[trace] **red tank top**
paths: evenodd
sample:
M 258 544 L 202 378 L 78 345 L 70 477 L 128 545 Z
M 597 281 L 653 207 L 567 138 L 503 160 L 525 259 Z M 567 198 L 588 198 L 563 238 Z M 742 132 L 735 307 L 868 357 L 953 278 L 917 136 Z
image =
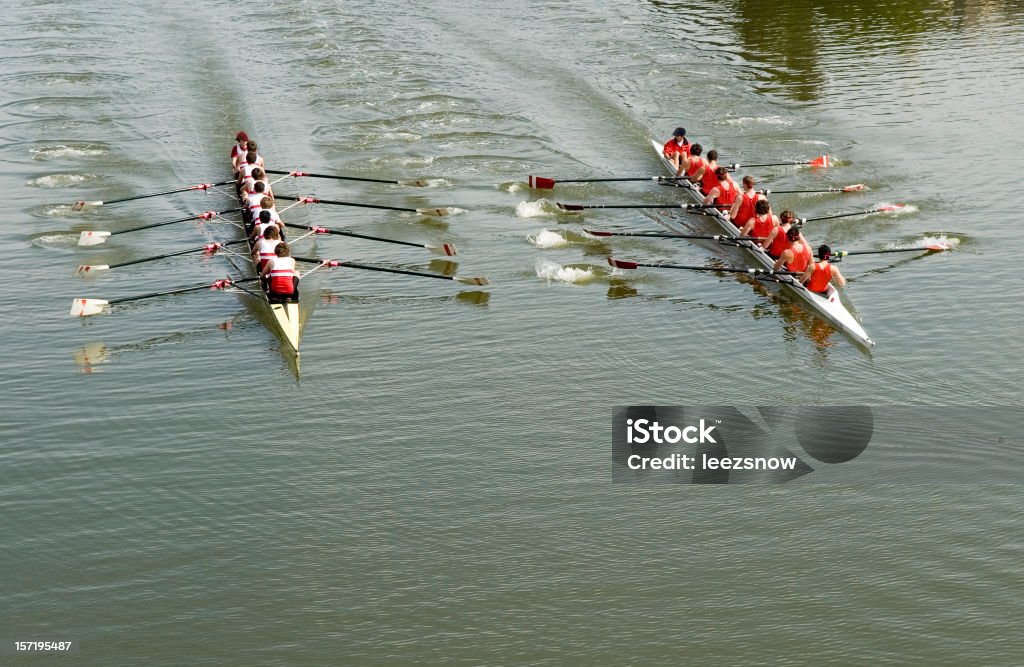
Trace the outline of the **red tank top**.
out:
M 767 250 L 769 255 L 776 259 L 781 256 L 784 251 L 792 247 L 793 244 L 790 242 L 785 231 L 780 224 L 779 229 Z
M 832 265 L 826 262 L 823 268 L 820 263 L 813 264 L 813 272 L 807 283 L 807 288 L 813 292 L 822 293 L 826 291 L 832 279 Z
M 759 238 L 766 238 L 771 232 L 774 226 L 773 216 L 770 212 L 762 217 L 755 216 L 753 228 L 750 233 L 751 236 Z
M 702 193 L 706 195 L 711 192 L 711 190 L 719 186 L 720 182 L 709 163 L 702 177 L 701 188 Z
M 786 265 L 787 270 L 802 274 L 810 264 L 812 257 L 810 248 L 800 240 L 790 246 L 793 257 Z
M 738 191 L 735 184 L 728 178 L 719 182 L 718 186 L 720 194 L 715 199 L 714 203 L 728 207 L 731 207 L 735 201 L 738 194 Z
M 740 193 L 741 203 L 736 216 L 733 222 L 740 230 L 755 214 L 755 204 L 759 195 L 755 192 L 750 193 Z
M 702 166 L 706 166 L 706 162 L 704 158 L 698 156 L 698 157 L 690 159 L 690 163 L 688 168 L 686 172 L 686 177 L 691 177 L 695 176 Z

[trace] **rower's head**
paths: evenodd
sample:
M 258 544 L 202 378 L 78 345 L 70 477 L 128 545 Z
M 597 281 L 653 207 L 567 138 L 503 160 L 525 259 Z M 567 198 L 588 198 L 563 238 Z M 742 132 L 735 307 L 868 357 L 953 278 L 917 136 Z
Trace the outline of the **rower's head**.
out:
M 759 199 L 755 205 L 755 213 L 758 215 L 767 215 L 770 211 L 770 205 L 767 199 Z
M 259 222 L 265 225 L 270 223 L 272 218 L 270 210 L 265 209 L 260 212 L 259 217 Z
M 266 186 L 264 182 L 258 179 L 253 185 L 253 189 L 255 193 L 264 193 Z
M 251 140 L 247 142 L 249 151 L 256 152 L 257 150 L 257 143 Z
M 781 224 L 785 224 L 792 223 L 796 218 L 795 213 L 791 210 L 785 210 L 780 213 L 780 220 Z
M 246 155 L 246 162 L 249 164 L 255 164 L 257 161 L 257 154 L 252 148 L 251 142 L 249 145 L 249 149 Z
M 713 149 L 709 151 L 708 150 L 707 156 L 706 156 L 709 161 L 717 161 L 718 157 L 718 153 L 717 150 Z
M 274 206 L 274 202 L 273 198 L 269 196 L 266 196 L 261 199 L 260 204 L 261 208 L 268 211 Z M 262 216 L 262 210 L 261 213 Z
M 248 141 L 248 134 L 244 131 L 239 131 L 236 135 L 236 142 L 240 145 L 245 145 Z
M 685 129 L 681 127 L 677 127 L 673 132 L 673 137 L 680 138 L 685 137 L 686 133 Z
M 692 144 L 690 151 L 691 156 L 700 156 L 703 150 L 702 145 L 700 144 Z
M 286 257 L 290 256 L 290 249 L 287 244 L 287 243 L 282 241 L 275 248 L 275 255 L 278 257 Z
M 253 179 L 257 181 L 261 181 L 265 178 L 265 174 L 263 170 L 257 167 L 253 169 L 251 175 Z
M 277 225 L 269 225 L 263 234 L 264 238 L 272 240 L 279 238 L 280 234 Z
M 725 180 L 728 175 L 728 171 L 727 167 L 723 166 L 718 166 L 715 171 L 715 176 L 720 180 Z
M 817 248 L 817 255 L 819 260 L 824 261 L 828 260 L 832 254 L 830 246 L 826 244 L 823 244 Z
M 756 182 L 754 177 L 750 175 L 745 175 L 742 180 L 743 185 L 745 189 L 751 190 L 755 188 Z
M 801 232 L 798 226 L 794 225 L 789 228 L 786 232 L 786 237 L 791 243 L 795 243 L 800 237 Z

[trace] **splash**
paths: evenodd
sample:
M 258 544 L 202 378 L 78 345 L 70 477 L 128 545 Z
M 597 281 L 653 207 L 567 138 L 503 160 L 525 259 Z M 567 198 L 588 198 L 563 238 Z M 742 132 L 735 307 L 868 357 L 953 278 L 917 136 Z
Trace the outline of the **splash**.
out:
M 546 199 L 542 198 L 534 201 L 522 201 L 515 207 L 515 212 L 518 217 L 524 218 L 547 217 L 554 217 L 560 212 L 555 203 Z
M 924 236 L 910 247 L 937 245 L 947 244 L 951 249 L 955 248 L 961 243 L 961 239 L 957 237 L 951 237 L 946 234 L 936 234 Z M 893 247 L 898 247 L 898 245 L 894 243 Z
M 48 234 L 36 237 L 31 240 L 31 244 L 37 247 L 48 248 L 72 248 L 77 247 L 78 241 L 78 234 L 58 233 L 56 234 Z
M 527 240 L 536 247 L 542 249 L 561 248 L 569 245 L 570 241 L 561 234 L 545 229 L 538 231 L 527 236 Z
M 572 284 L 582 284 L 594 280 L 596 277 L 593 271 L 588 268 L 581 268 L 561 265 L 546 259 L 538 259 L 534 266 L 538 277 L 549 282 L 560 282 Z
M 781 126 L 792 126 L 795 122 L 789 119 L 785 119 L 780 116 L 774 115 L 773 116 L 753 117 L 746 116 L 742 117 L 734 117 L 726 118 L 723 122 L 729 125 L 741 125 L 754 123 L 766 125 Z
M 882 208 L 892 206 L 900 207 L 890 211 L 885 211 L 886 214 L 893 216 L 898 216 L 916 213 L 920 210 L 918 207 L 912 204 L 895 204 L 891 202 L 882 202 L 877 204 L 876 208 Z
M 26 186 L 50 189 L 55 188 L 70 187 L 95 179 L 97 176 L 90 174 L 51 174 L 53 175 L 43 176 L 27 181 Z
M 529 188 L 527 183 L 520 181 L 506 181 L 495 186 L 500 190 L 510 193 L 515 193 L 530 189 Z
M 95 146 L 81 146 L 54 145 L 29 149 L 33 159 L 40 160 L 57 158 L 76 157 L 87 157 L 98 156 L 107 154 L 107 150 L 103 148 Z

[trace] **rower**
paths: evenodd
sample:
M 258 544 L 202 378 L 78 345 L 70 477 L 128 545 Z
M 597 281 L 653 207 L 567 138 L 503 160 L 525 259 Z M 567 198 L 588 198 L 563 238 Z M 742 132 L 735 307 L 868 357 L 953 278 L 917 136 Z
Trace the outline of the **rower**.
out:
M 677 170 L 677 176 L 681 160 L 689 156 L 690 142 L 685 138 L 686 130 L 681 127 L 677 127 L 674 131 L 672 137 L 663 145 L 663 154 L 672 164 Z
M 242 195 L 250 195 L 254 190 L 254 186 L 256 182 L 263 182 L 265 186 L 264 192 L 269 195 L 273 195 L 270 185 L 264 170 L 258 167 L 253 170 L 249 177 L 243 179 L 241 186 Z
M 252 150 L 250 150 L 246 153 L 244 162 L 240 166 L 237 175 L 237 179 L 239 183 L 250 177 L 254 169 L 260 166 L 257 162 L 259 158 L 258 154 Z
M 274 303 L 279 303 L 291 301 L 297 301 L 299 296 L 298 291 L 299 275 L 295 268 L 295 259 L 290 256 L 290 249 L 286 243 L 282 242 L 277 244 L 274 250 L 274 257 L 270 258 L 260 273 L 261 278 L 269 278 L 267 289 L 268 300 Z
M 265 237 L 267 230 L 271 227 L 277 227 L 279 236 L 283 241 L 283 231 L 279 219 L 275 219 L 275 213 L 271 208 L 260 210 L 259 215 L 253 218 L 253 225 L 250 231 L 250 238 L 254 244 L 261 238 Z
M 769 235 L 765 243 L 769 256 L 777 259 L 790 245 L 786 237 L 786 232 L 790 229 L 796 218 L 795 213 L 791 210 L 785 210 L 779 215 L 780 223 Z
M 257 266 L 257 271 L 262 271 L 267 262 L 275 256 L 275 247 L 282 242 L 277 225 L 269 224 L 266 228 L 264 234 L 256 240 L 252 250 L 253 261 Z
M 677 170 L 676 176 L 684 175 L 690 182 L 695 182 L 696 176 L 706 164 L 706 160 L 701 155 L 703 149 L 701 144 L 692 144 L 689 153 L 688 157 L 682 159 L 679 167 Z
M 717 160 L 718 156 L 717 150 L 713 149 L 707 152 L 706 161 L 703 169 L 699 170 L 694 180 L 700 183 L 700 187 L 702 194 L 706 195 L 718 185 L 718 179 L 716 173 L 718 166 Z
M 717 183 L 714 187 L 709 190 L 703 202 L 705 204 L 710 204 L 714 203 L 719 210 L 728 210 L 733 206 L 739 194 L 739 187 L 732 179 L 729 174 L 728 169 L 724 166 L 718 166 L 714 173 Z
M 766 246 L 767 238 L 776 226 L 780 225 L 779 220 L 771 211 L 770 205 L 767 199 L 759 199 L 755 205 L 755 216 L 749 220 L 740 231 L 740 236 L 745 236 L 749 235 L 760 239 L 757 243 L 763 250 Z
M 265 168 L 264 160 L 262 156 L 258 154 L 257 147 L 257 143 L 251 140 L 247 142 L 247 146 L 248 152 L 252 152 L 257 153 L 256 163 L 260 168 Z
M 755 189 L 756 182 L 753 176 L 747 174 L 742 180 L 742 190 L 734 202 L 730 214 L 730 220 L 739 230 L 755 215 L 755 205 L 758 200 L 764 199 L 764 195 L 758 193 Z
M 788 271 L 798 274 L 803 274 L 811 264 L 812 256 L 811 248 L 802 234 L 798 226 L 792 225 L 785 233 L 784 237 L 788 247 L 782 251 L 772 267 L 777 271 L 784 267 Z
M 263 198 L 268 196 L 266 192 L 267 186 L 265 182 L 261 181 L 254 181 L 252 192 L 244 196 L 245 203 L 254 219 L 257 217 L 262 203 Z
M 244 131 L 239 131 L 236 135 L 236 145 L 233 146 L 231 153 L 232 164 L 234 173 L 237 173 L 239 166 L 247 151 L 248 134 Z
M 846 281 L 837 267 L 830 263 L 831 249 L 827 244 L 822 244 L 817 251 L 818 261 L 810 265 L 804 272 L 800 279 L 810 291 L 820 294 L 826 294 L 830 285 L 834 280 L 840 287 L 845 285 Z

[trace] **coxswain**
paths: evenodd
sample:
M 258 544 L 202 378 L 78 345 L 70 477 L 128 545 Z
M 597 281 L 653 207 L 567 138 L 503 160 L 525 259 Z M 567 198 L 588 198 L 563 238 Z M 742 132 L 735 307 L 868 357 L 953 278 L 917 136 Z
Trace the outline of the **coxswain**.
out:
M 256 239 L 252 250 L 253 260 L 257 267 L 257 271 L 262 271 L 267 262 L 275 256 L 275 247 L 282 242 L 277 225 L 268 224 L 262 236 Z
M 742 188 L 730 211 L 730 220 L 739 230 L 755 215 L 755 205 L 758 200 L 764 199 L 764 195 L 758 193 L 755 189 L 755 181 L 754 177 L 750 175 L 745 175 L 742 180 Z
M 828 288 L 833 280 L 841 287 L 845 285 L 846 281 L 837 267 L 830 263 L 831 249 L 827 244 L 822 244 L 817 251 L 818 261 L 811 264 L 804 272 L 800 279 L 810 291 L 821 294 L 827 293 Z
M 783 268 L 801 276 L 812 263 L 812 250 L 798 227 L 794 225 L 789 227 L 784 236 L 788 247 L 782 250 L 774 264 L 773 269 L 777 271 Z
M 714 204 L 721 210 L 729 210 L 734 204 L 739 194 L 739 187 L 732 179 L 729 174 L 728 169 L 724 166 L 718 166 L 714 173 L 717 180 L 717 185 L 709 190 L 704 200 L 704 204 Z
M 701 156 L 703 149 L 701 144 L 692 144 L 690 148 L 689 155 L 681 160 L 680 166 L 677 170 L 676 176 L 686 175 L 684 176 L 693 183 L 696 178 L 696 174 L 699 173 L 706 163 L 706 160 Z
M 248 136 L 245 131 L 239 131 L 236 135 L 236 142 L 231 151 L 231 156 L 234 173 L 237 173 L 239 166 L 247 151 Z
M 674 130 L 673 135 L 663 146 L 663 155 L 670 161 L 677 171 L 677 176 L 681 160 L 689 156 L 690 144 L 686 137 L 686 129 L 679 127 Z
M 768 254 L 773 258 L 777 259 L 789 246 L 786 234 L 796 219 L 795 213 L 791 210 L 786 210 L 779 214 L 780 224 L 769 235 L 765 243 Z
M 299 275 L 295 268 L 295 259 L 290 256 L 290 250 L 287 243 L 282 242 L 277 244 L 274 250 L 274 257 L 270 258 L 261 271 L 261 278 L 270 278 L 266 288 L 269 301 L 278 303 L 298 300 L 298 291 Z
M 740 231 L 740 236 L 751 236 L 761 240 L 756 242 L 762 248 L 766 247 L 767 239 L 775 227 L 779 226 L 779 220 L 771 211 L 770 205 L 767 199 L 759 199 L 755 205 L 755 216 L 749 220 Z
M 716 173 L 719 166 L 717 162 L 718 156 L 717 150 L 713 149 L 707 153 L 705 166 L 695 175 L 695 180 L 700 183 L 701 194 L 706 195 L 718 185 L 718 179 Z

